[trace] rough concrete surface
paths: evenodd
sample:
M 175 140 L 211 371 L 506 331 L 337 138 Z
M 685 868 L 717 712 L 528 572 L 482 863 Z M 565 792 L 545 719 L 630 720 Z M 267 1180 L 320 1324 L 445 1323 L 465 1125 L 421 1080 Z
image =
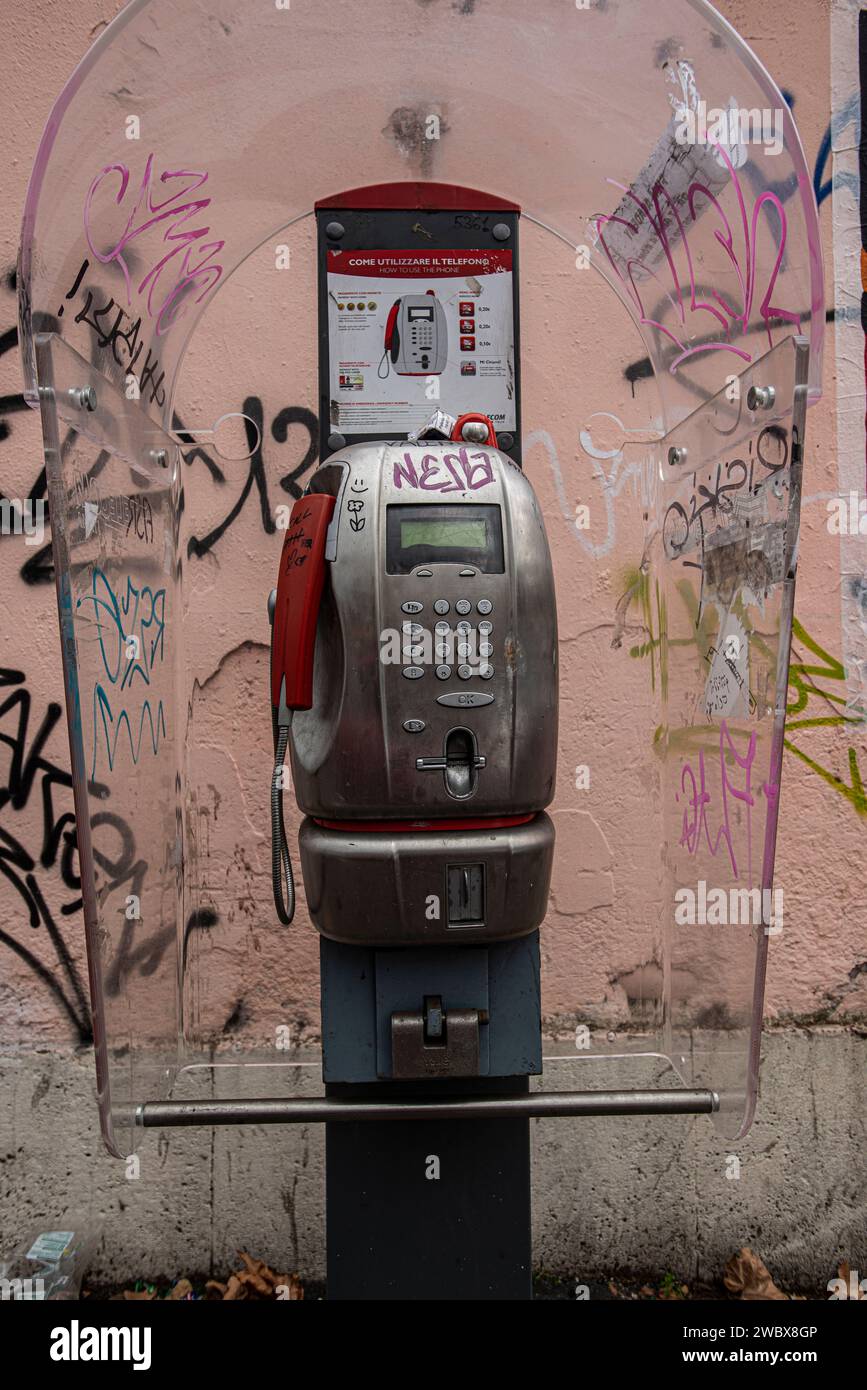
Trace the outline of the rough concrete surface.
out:
M 841 1028 L 767 1034 L 758 1118 L 748 1139 L 734 1146 L 718 1136 L 710 1119 L 678 1117 L 533 1121 L 535 1258 L 538 1268 L 580 1283 L 630 1271 L 661 1275 L 670 1270 L 688 1281 L 713 1281 L 733 1252 L 747 1243 L 760 1254 L 779 1283 L 788 1288 L 823 1288 L 841 1260 L 867 1272 L 867 1119 L 863 1100 L 867 1038 Z M 19 1050 L 0 1059 L 0 1259 L 26 1238 L 72 1211 L 102 1232 L 89 1277 L 99 1282 L 228 1270 L 239 1247 L 308 1279 L 324 1278 L 324 1137 L 320 1127 L 261 1127 L 147 1132 L 141 1141 L 141 1176 L 128 1180 L 124 1163 L 106 1156 L 99 1138 L 91 1054 Z M 584 1063 L 566 1055 L 547 1066 L 545 1087 L 578 1090 L 591 1083 Z M 299 1094 L 322 1093 L 314 1054 L 287 1084 Z M 248 1069 L 234 1094 L 277 1094 L 274 1076 Z M 184 1088 L 184 1097 L 210 1094 L 209 1075 L 195 1072 Z M 740 1161 L 740 1179 L 728 1179 L 732 1155 Z M 224 1072 L 216 1089 L 228 1095 L 233 1083 Z

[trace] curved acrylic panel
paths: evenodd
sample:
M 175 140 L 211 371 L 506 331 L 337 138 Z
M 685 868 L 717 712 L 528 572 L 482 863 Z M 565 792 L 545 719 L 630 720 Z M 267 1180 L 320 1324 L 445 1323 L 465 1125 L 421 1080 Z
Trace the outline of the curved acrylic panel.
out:
M 280 555 L 276 503 L 292 505 L 317 454 L 316 202 L 348 188 L 394 182 L 476 188 L 521 206 L 522 454 L 553 540 L 563 654 L 559 843 L 583 845 L 591 872 L 605 874 L 604 840 L 617 841 L 618 796 L 592 849 L 574 771 L 593 735 L 594 666 L 576 652 L 592 606 L 606 601 L 598 566 L 632 567 L 650 635 L 644 644 L 656 694 L 667 692 L 664 770 L 628 729 L 608 759 L 622 779 L 643 760 L 661 820 L 641 828 L 664 843 L 665 881 L 648 887 L 654 911 L 612 910 L 609 927 L 648 968 L 618 990 L 628 1007 L 588 1018 L 614 1031 L 641 1020 L 648 1058 L 663 1047 L 683 1076 L 719 1086 L 737 1119 L 749 1107 L 761 997 L 762 940 L 698 947 L 662 918 L 680 874 L 683 757 L 716 754 L 719 772 L 755 745 L 750 776 L 774 789 L 780 704 L 772 690 L 786 661 L 789 577 L 777 569 L 767 595 L 744 590 L 755 553 L 709 537 L 703 571 L 694 570 L 690 468 L 733 464 L 718 440 L 720 393 L 770 373 L 787 441 L 799 376 L 791 369 L 793 335 L 809 340 L 809 382 L 817 394 L 824 318 L 817 213 L 798 135 L 782 95 L 735 32 L 701 0 L 626 1 L 607 7 L 501 0 L 495 7 L 406 4 L 396 25 L 394 2 L 177 6 L 165 0 L 133 0 L 101 36 L 58 100 L 38 154 L 24 215 L 20 285 L 27 394 L 43 413 L 69 671 L 79 822 L 94 827 L 100 796 L 93 749 L 118 749 L 109 801 L 136 830 L 136 858 L 147 864 L 144 926 L 135 938 L 118 909 L 124 881 L 105 892 L 95 847 L 80 839 L 95 1000 L 115 1113 L 152 1095 L 176 1061 L 179 1034 L 189 1057 L 206 1052 L 243 994 L 279 1019 L 285 987 L 268 954 L 301 951 L 308 974 L 315 970 L 313 933 L 277 934 L 268 891 L 266 791 L 270 766 L 265 601 Z M 87 631 L 97 614 L 117 628 L 144 592 L 162 604 L 159 669 L 116 679 L 139 703 L 114 709 L 101 645 Z M 550 981 L 581 946 L 559 929 L 557 902 L 588 896 L 560 863 L 543 959 Z M 750 886 L 771 883 L 773 794 L 752 818 Z M 744 630 L 750 640 L 750 671 L 737 673 L 762 706 L 761 719 L 727 666 L 708 652 Z M 244 564 L 262 571 L 256 594 L 219 561 L 227 526 L 239 521 Z M 588 466 L 604 528 L 587 539 L 575 517 L 587 494 Z M 635 512 L 614 540 L 612 501 L 629 476 L 635 485 Z M 679 1042 L 685 1028 L 720 1032 L 719 1063 Z M 691 440 L 683 481 L 671 484 L 666 451 L 682 430 Z M 234 759 L 228 749 L 259 716 L 264 729 L 252 755 Z M 654 399 L 638 413 L 631 398 L 635 367 L 654 378 Z M 237 993 L 208 968 L 216 949 L 237 960 Z M 234 822 L 209 801 L 209 787 L 231 785 Z M 637 703 L 650 697 L 624 652 L 625 680 Z M 793 491 L 773 503 L 784 509 L 789 540 L 797 533 Z M 288 455 L 276 493 L 262 459 Z M 130 529 L 89 521 L 127 506 Z M 751 415 L 737 449 L 764 449 Z M 91 384 L 97 397 L 91 412 L 67 396 Z M 740 586 L 735 632 L 723 597 Z M 709 977 L 726 973 L 725 1009 Z M 218 948 L 208 931 L 218 917 L 226 927 Z M 728 495 L 716 483 L 716 521 Z
M 809 348 L 804 339 L 790 338 L 763 357 L 663 441 L 656 581 L 661 613 L 664 723 L 659 732 L 665 823 L 665 890 L 670 1007 L 665 1036 L 695 1083 L 711 1085 L 720 1092 L 722 1128 L 733 1137 L 749 1127 L 755 1106 L 768 941 L 784 929 L 783 893 L 772 880 L 780 805 L 782 756 L 798 537 Z
M 179 571 L 176 562 L 180 487 L 175 445 L 133 402 L 129 402 L 69 346 L 52 335 L 37 335 L 36 342 L 72 762 L 78 845 L 87 938 L 99 1094 L 106 1142 L 118 1155 L 131 1151 L 132 1099 L 163 1090 L 177 1061 L 178 924 L 183 900 L 183 835 L 179 816 L 182 748 L 177 736 Z

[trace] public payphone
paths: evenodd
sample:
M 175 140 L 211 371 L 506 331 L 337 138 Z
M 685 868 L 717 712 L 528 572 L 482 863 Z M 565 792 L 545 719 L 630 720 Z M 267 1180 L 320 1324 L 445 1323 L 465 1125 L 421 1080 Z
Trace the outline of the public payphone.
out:
M 392 1085 L 391 1099 L 446 1097 L 472 1082 L 508 1096 L 541 1069 L 539 929 L 547 909 L 555 830 L 545 810 L 554 797 L 558 739 L 557 619 L 552 565 L 541 508 L 517 461 L 499 448 L 490 410 L 505 427 L 517 421 L 516 260 L 497 246 L 517 239 L 517 212 L 485 210 L 485 197 L 460 189 L 443 189 L 445 208 L 430 209 L 433 190 L 410 186 L 356 192 L 357 201 L 387 204 L 365 214 L 366 240 L 381 245 L 393 239 L 396 216 L 407 239 L 420 234 L 431 244 L 414 254 L 340 250 L 359 221 L 357 209 L 319 212 L 324 254 L 320 313 L 324 399 L 336 364 L 341 382 L 350 368 L 343 306 L 353 302 L 351 288 L 331 278 L 371 270 L 366 306 L 378 300 L 377 275 L 435 277 L 440 291 L 406 296 L 393 306 L 388 326 L 407 336 L 411 315 L 423 307 L 444 342 L 446 310 L 484 336 L 485 379 L 445 368 L 426 338 L 417 338 L 422 380 L 406 388 L 406 401 L 378 397 L 373 352 L 355 313 L 351 340 L 362 416 L 339 409 L 328 425 L 380 427 L 380 441 L 344 443 L 324 458 L 291 513 L 273 601 L 271 687 L 276 756 L 271 797 L 275 904 L 282 922 L 292 921 L 295 889 L 282 812 L 282 789 L 289 780 L 303 819 L 299 847 L 307 909 L 321 937 L 323 1072 L 329 1086 Z M 362 1230 L 363 1191 L 402 1188 L 404 1137 L 386 1125 L 373 1141 L 344 1130 L 329 1132 L 329 1167 L 339 1170 L 356 1237 L 375 1249 L 370 1287 L 393 1288 L 399 1262 L 381 1230 Z M 527 1124 L 520 1119 L 502 1122 L 487 1169 L 488 1214 L 476 1214 L 468 1247 L 493 1238 L 489 1213 L 524 1185 L 529 1169 Z M 529 1266 L 529 1225 L 522 1217 L 512 1223 L 515 1254 L 501 1292 L 517 1291 Z M 451 1157 L 469 1172 L 481 1161 L 477 1135 L 458 1126 Z M 341 1236 L 332 1236 L 332 1288 L 339 1287 Z M 430 1239 L 445 1213 L 432 1209 L 423 1224 Z M 433 424 L 417 427 L 434 399 Z M 456 232 L 475 246 L 455 251 Z
M 308 902 L 314 924 L 330 939 L 377 945 L 492 941 L 527 935 L 545 916 L 554 830 L 544 810 L 554 796 L 557 747 L 557 624 L 552 571 L 544 525 L 533 491 L 515 463 L 495 448 L 475 444 L 394 442 L 350 447 L 320 467 L 293 511 L 283 548 L 275 609 L 272 690 L 278 753 L 287 728 L 295 796 L 306 816 L 299 840 Z M 299 671 L 310 672 L 299 690 Z

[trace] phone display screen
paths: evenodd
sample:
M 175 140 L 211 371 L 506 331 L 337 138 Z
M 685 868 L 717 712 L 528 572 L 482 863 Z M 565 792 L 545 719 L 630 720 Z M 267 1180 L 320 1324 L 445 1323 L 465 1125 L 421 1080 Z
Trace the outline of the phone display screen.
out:
M 465 520 L 456 518 L 436 521 L 415 520 L 401 521 L 401 549 L 407 551 L 421 545 L 441 549 L 458 548 L 480 550 L 487 547 L 487 523 L 483 520 Z
M 502 573 L 504 569 L 502 524 L 500 506 L 473 504 L 392 505 L 387 508 L 386 537 L 386 567 L 389 574 L 409 574 L 418 566 L 433 564 L 463 564 L 487 573 Z

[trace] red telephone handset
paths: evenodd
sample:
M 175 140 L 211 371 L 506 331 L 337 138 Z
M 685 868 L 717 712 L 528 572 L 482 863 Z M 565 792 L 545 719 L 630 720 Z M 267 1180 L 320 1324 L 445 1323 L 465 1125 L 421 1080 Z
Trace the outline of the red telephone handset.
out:
M 313 672 L 316 629 L 325 576 L 325 551 L 328 530 L 335 507 L 334 496 L 313 493 L 296 501 L 282 549 L 272 631 L 271 694 L 275 717 L 275 762 L 271 785 L 272 879 L 275 907 L 280 921 L 287 925 L 293 920 L 295 909 L 295 885 L 283 818 L 282 799 L 291 710 L 311 709 L 313 701 Z
M 385 331 L 384 344 L 384 350 L 391 353 L 392 362 L 396 361 L 399 348 L 399 334 L 396 329 L 397 320 L 400 309 L 401 301 L 399 298 L 394 304 L 389 312 Z
M 319 608 L 325 577 L 325 549 L 327 534 L 335 506 L 335 497 L 323 494 L 311 494 L 301 498 L 294 505 L 282 550 L 273 625 L 271 680 L 272 704 L 285 721 L 292 709 L 309 709 L 312 705 L 314 647 Z

